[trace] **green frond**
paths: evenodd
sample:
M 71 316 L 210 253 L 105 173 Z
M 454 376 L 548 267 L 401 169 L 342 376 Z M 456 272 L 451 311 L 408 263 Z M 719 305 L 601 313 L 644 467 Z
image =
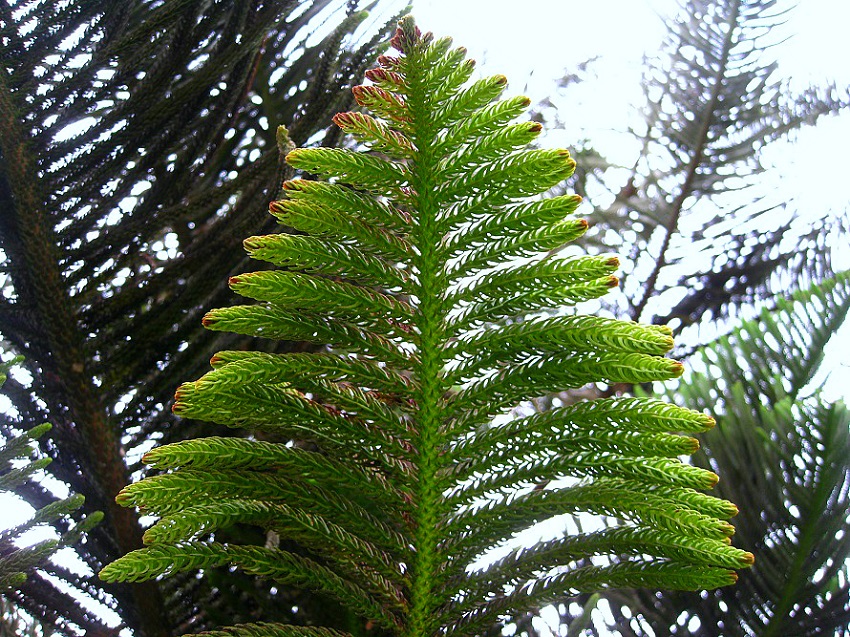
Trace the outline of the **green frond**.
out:
M 550 354 L 544 353 L 532 356 L 493 375 L 469 384 L 457 394 L 455 399 L 458 410 L 485 409 L 482 413 L 495 414 L 506 406 L 515 405 L 524 398 L 541 396 L 550 391 L 560 391 L 599 381 L 635 384 L 653 381 L 667 380 L 681 376 L 684 368 L 679 362 L 665 358 L 636 353 L 622 354 L 562 350 L 557 353 Z M 479 414 L 475 412 L 466 412 L 478 418 Z
M 515 233 L 499 238 L 466 253 L 452 262 L 447 274 L 452 279 L 469 276 L 476 272 L 516 257 L 529 257 L 540 253 L 558 249 L 582 236 L 586 232 L 588 225 L 584 219 L 566 220 L 541 228 Z M 603 294 L 616 284 L 616 279 L 612 278 Z
M 448 627 L 446 635 L 466 635 L 477 634 L 482 626 L 494 623 L 498 616 L 515 614 L 531 605 L 536 608 L 570 597 L 581 591 L 626 588 L 658 588 L 672 590 L 693 590 L 699 588 L 716 588 L 734 585 L 738 579 L 733 571 L 722 568 L 669 561 L 657 562 L 643 562 L 637 559 L 608 566 L 584 566 L 524 586 L 510 593 L 477 603 L 453 603 L 446 612 L 447 617 L 456 618 Z
M 524 291 L 531 289 L 550 289 L 562 286 L 568 289 L 574 285 L 579 285 L 602 279 L 608 280 L 620 265 L 617 258 L 603 257 L 584 257 L 568 259 L 551 259 L 526 265 L 509 268 L 487 275 L 482 276 L 476 281 L 448 297 L 446 302 L 451 305 L 472 301 L 478 298 L 489 300 L 508 297 L 520 297 Z M 565 297 L 569 294 L 562 292 Z
M 523 95 L 496 102 L 491 101 L 506 88 L 507 81 L 504 76 L 498 75 L 470 86 L 470 91 L 476 99 L 469 100 L 469 95 L 460 94 L 445 105 L 445 112 L 440 116 L 446 132 L 436 140 L 436 151 L 443 155 L 449 155 L 466 145 L 477 141 L 483 136 L 497 132 L 514 119 L 525 113 L 531 101 Z M 485 105 L 477 106 L 478 101 L 490 95 L 486 100 Z M 568 170 L 569 163 L 558 166 L 563 170 Z
M 406 130 L 409 116 L 404 99 L 394 92 L 375 86 L 356 86 L 352 90 L 356 102 L 379 116 L 390 121 L 401 130 Z
M 484 300 L 467 305 L 450 324 L 452 330 L 455 334 L 524 315 L 552 311 L 559 307 L 566 307 L 603 296 L 618 284 L 616 277 L 608 276 L 585 282 L 556 288 L 548 287 L 533 288 L 521 287 L 521 292 L 511 295 L 510 285 L 503 289 L 492 290 L 492 298 L 483 295 Z M 497 296 L 498 292 L 503 292 L 506 296 Z
M 388 296 L 356 285 L 298 273 L 278 271 L 262 271 L 235 276 L 230 279 L 230 287 L 242 296 L 279 305 L 284 305 L 295 310 L 311 309 L 315 313 L 332 316 L 338 314 L 351 320 L 385 316 L 396 317 L 406 323 L 410 321 L 411 315 L 408 306 Z
M 7 463 L 11 460 L 29 455 L 35 451 L 31 443 L 50 431 L 52 427 L 48 422 L 43 424 L 34 426 L 20 435 L 6 441 L 2 448 L 0 448 L 0 463 Z M 4 375 L 0 371 L 0 387 L 5 380 Z
M 84 506 L 38 527 L 61 538 L 100 508 L 105 522 L 53 559 L 40 562 L 21 585 L 0 603 L 5 621 L 9 604 L 31 618 L 18 634 L 165 636 L 239 622 L 263 613 L 266 621 L 313 621 L 323 614 L 316 596 L 282 587 L 280 597 L 243 574 L 200 573 L 136 586 L 109 586 L 60 566 L 74 553 L 83 561 L 77 571 L 95 569 L 139 545 L 144 525 L 136 512 L 114 503 L 116 492 L 139 471 L 138 458 L 153 445 L 197 437 L 205 424 L 178 420 L 169 410 L 174 390 L 219 349 L 245 349 L 249 338 L 204 329 L 200 319 L 208 308 L 232 304 L 227 277 L 244 271 L 247 258 L 237 243 L 247 236 L 281 231 L 274 218 L 262 213 L 292 171 L 282 163 L 287 148 L 308 142 L 337 147 L 331 116 L 352 106 L 350 83 L 370 65 L 395 26 L 396 0 L 299 0 L 265 3 L 180 1 L 168 2 L 49 2 L 27 0 L 0 6 L 4 73 L 0 81 L 0 210 L 0 359 L 24 353 L 27 371 L 7 379 L 0 417 L 0 446 L 36 423 L 53 422 L 55 428 L 40 437 L 37 452 L 14 460 L 14 469 L 48 456 L 54 461 L 14 487 L 15 495 L 38 511 L 65 493 L 86 495 Z M 375 275 L 347 281 L 383 288 L 387 283 L 373 253 L 365 266 L 350 249 L 341 267 Z M 263 348 L 277 352 L 310 350 L 309 344 L 289 343 Z M 0 545 L 0 555 L 30 543 L 34 534 Z M 276 134 L 275 120 L 289 122 L 289 133 Z M 0 529 L 17 517 L 0 513 Z M 224 426 L 206 432 L 226 436 Z
M 345 132 L 350 134 L 357 140 L 367 144 L 372 150 L 384 151 L 392 155 L 403 157 L 412 157 L 414 149 L 409 139 L 372 117 L 362 113 L 348 112 L 335 115 L 333 119 L 334 123 Z
M 449 376 L 454 383 L 461 379 L 471 380 L 483 370 L 493 368 L 500 364 L 515 363 L 536 353 L 611 351 L 634 352 L 651 355 L 663 355 L 672 348 L 673 342 L 668 332 L 661 328 L 587 316 L 571 316 L 531 320 L 507 325 L 490 327 L 466 338 L 459 339 L 450 350 L 451 354 L 459 359 L 459 363 Z
M 403 422 L 389 431 L 368 420 L 370 416 L 386 420 L 391 414 L 389 407 L 381 411 L 384 403 L 379 399 L 371 399 L 361 392 L 362 401 L 356 404 L 357 390 L 348 391 L 348 403 L 340 406 L 324 403 L 295 388 L 279 382 L 255 382 L 250 388 L 232 377 L 219 382 L 217 377 L 228 370 L 226 366 L 208 373 L 196 382 L 182 384 L 175 394 L 174 412 L 179 415 L 212 421 L 232 427 L 249 427 L 283 436 L 291 436 L 325 445 L 335 446 L 339 452 L 352 445 L 359 446 L 367 442 L 364 453 L 375 462 L 388 468 L 394 468 L 393 458 L 405 455 L 409 449 L 409 444 L 403 436 Z M 359 408 L 361 413 L 344 413 L 344 406 Z M 343 397 L 342 393 L 329 393 L 329 397 Z M 219 405 L 224 397 L 228 406 Z
M 153 476 L 147 480 L 129 485 L 122 490 L 117 499 L 122 505 L 131 505 L 158 515 L 170 515 L 191 506 L 212 505 L 225 500 L 243 500 L 283 503 L 316 513 L 377 545 L 397 554 L 405 552 L 405 539 L 398 529 L 398 520 L 390 520 L 380 513 L 392 507 L 392 493 L 379 500 L 367 500 L 357 491 L 358 485 L 349 483 L 328 484 L 306 476 L 280 471 L 259 472 L 246 470 L 217 470 L 215 482 L 208 480 L 209 471 L 183 469 L 172 473 Z M 400 516 L 406 515 L 401 505 L 397 505 Z M 321 503 L 313 502 L 321 497 Z
M 284 224 L 298 230 L 320 236 L 332 236 L 336 238 L 353 240 L 363 250 L 390 261 L 404 258 L 409 253 L 410 245 L 405 239 L 394 234 L 379 226 L 373 226 L 358 217 L 359 207 L 349 211 L 347 207 L 352 204 L 346 198 L 338 197 L 335 190 L 321 190 L 284 187 L 285 192 L 301 191 L 304 196 L 273 203 L 269 210 Z M 346 208 L 340 210 L 332 207 L 339 199 L 343 199 Z M 372 214 L 383 212 L 378 206 L 371 210 Z
M 226 364 L 233 373 L 244 374 L 246 382 L 258 375 L 262 378 L 276 379 L 280 382 L 291 381 L 300 378 L 321 378 L 328 381 L 341 382 L 369 379 L 364 385 L 388 394 L 411 392 L 415 384 L 412 379 L 398 373 L 390 367 L 380 365 L 369 359 L 320 353 L 304 354 L 274 354 L 262 352 L 240 351 L 223 351 L 217 353 L 211 360 L 212 368 L 219 368 Z
M 742 573 L 736 588 L 703 595 L 681 593 L 664 595 L 663 603 L 642 591 L 612 599 L 612 607 L 627 602 L 633 614 L 656 626 L 694 616 L 708 626 L 718 616 L 736 618 L 726 624 L 726 633 L 733 637 L 819 634 L 845 628 L 850 620 L 850 589 L 847 562 L 850 552 L 848 515 L 850 483 L 850 414 L 843 402 L 831 404 L 811 385 L 828 342 L 850 312 L 850 274 L 844 272 L 818 285 L 790 293 L 777 301 L 775 310 L 765 310 L 754 320 L 745 322 L 697 353 L 704 366 L 686 375 L 675 392 L 678 400 L 695 409 L 714 404 L 718 425 L 702 438 L 702 449 L 692 456 L 693 465 L 716 470 L 722 477 L 716 491 L 739 504 L 742 510 L 736 521 L 736 544 L 758 556 L 754 567 Z
M 642 491 L 636 489 L 635 480 L 644 476 L 630 475 L 620 479 L 605 477 L 571 487 L 561 487 L 550 490 L 536 490 L 514 497 L 502 494 L 471 502 L 446 525 L 444 533 L 453 540 L 446 542 L 443 550 L 456 561 L 457 569 L 463 569 L 467 563 L 481 556 L 483 547 L 492 547 L 508 540 L 515 534 L 537 523 L 564 513 L 588 513 L 610 516 L 649 528 L 664 529 L 685 537 L 700 537 L 724 541 L 735 531 L 728 522 L 689 507 L 687 502 L 676 498 L 678 493 L 672 490 L 665 494 L 654 494 L 651 486 Z M 663 479 L 662 470 L 672 473 L 670 465 L 656 468 L 656 479 L 670 490 L 669 479 Z M 459 506 L 468 501 L 467 492 L 462 492 L 459 497 L 453 498 L 455 506 Z
M 240 624 L 218 630 L 206 631 L 196 634 L 205 637 L 353 637 L 348 633 L 342 632 L 337 630 L 325 628 L 266 623 L 256 623 L 252 624 Z
M 461 480 L 453 475 L 471 471 L 479 462 L 486 463 L 492 458 L 501 458 L 503 449 L 507 458 L 515 444 L 527 452 L 531 447 L 540 450 L 549 448 L 558 449 L 558 445 L 573 440 L 577 447 L 597 451 L 624 451 L 621 445 L 640 445 L 640 449 L 650 449 L 661 441 L 671 445 L 668 430 L 689 433 L 702 433 L 714 426 L 714 420 L 700 413 L 656 400 L 627 398 L 590 401 L 518 418 L 497 426 L 490 426 L 470 437 L 462 438 L 448 453 L 454 464 L 447 470 L 451 480 Z M 684 442 L 672 442 L 674 446 L 680 444 L 691 445 L 692 438 L 683 437 Z M 727 517 L 734 515 L 734 505 L 726 516 L 714 511 L 714 516 Z M 516 457 L 524 457 L 526 453 L 517 453 Z M 713 498 L 707 498 L 713 502 L 723 502 Z
M 255 305 L 253 306 L 232 306 L 209 311 L 203 318 L 204 325 L 211 330 L 234 332 L 240 334 L 278 340 L 299 341 L 320 344 L 328 344 L 341 348 L 359 351 L 396 364 L 409 362 L 409 358 L 402 352 L 398 345 L 382 335 L 367 331 L 352 323 L 330 317 L 311 316 L 307 313 L 294 314 L 271 305 Z
M 326 226 L 322 225 L 293 226 L 298 229 L 315 234 L 330 233 L 337 239 L 341 236 L 355 238 L 359 244 L 364 243 L 368 246 L 377 242 L 368 238 L 373 231 L 387 228 L 402 232 L 408 229 L 410 221 L 409 215 L 375 198 L 340 185 L 301 179 L 294 179 L 283 183 L 283 190 L 287 197 L 285 200 L 273 202 L 270 206 L 270 212 L 285 222 L 301 223 L 301 217 L 296 217 L 297 221 L 283 215 L 290 210 L 298 210 L 289 202 L 305 200 L 315 208 L 321 206 L 328 214 L 345 215 L 345 225 L 330 223 Z M 409 244 L 401 243 L 395 250 L 409 250 Z M 383 238 L 381 242 L 391 244 L 392 237 Z M 316 224 L 315 220 L 303 222 Z
M 431 97 L 434 104 L 446 104 L 448 100 L 456 95 L 472 76 L 475 66 L 475 60 L 466 59 L 466 48 L 459 47 L 446 56 L 440 63 L 431 69 L 430 75 L 430 81 L 434 82 L 437 87 Z
M 497 101 L 506 81 L 500 75 L 464 86 L 473 71 L 463 49 L 421 32 L 405 18 L 392 41 L 400 56 L 382 56 L 354 97 L 365 112 L 339 114 L 334 120 L 360 150 L 297 149 L 287 152 L 289 166 L 327 181 L 288 180 L 270 211 L 280 222 L 304 235 L 252 237 L 244 243 L 251 256 L 283 268 L 233 276 L 230 287 L 257 302 L 210 311 L 205 326 L 273 340 L 301 340 L 325 346 L 315 353 L 281 354 L 225 351 L 212 358 L 213 371 L 177 390 L 174 413 L 258 432 L 264 440 L 220 438 L 182 442 L 149 452 L 144 460 L 162 471 L 122 490 L 119 502 L 161 517 L 145 534 L 150 547 L 124 557 L 103 571 L 108 580 L 132 580 L 223 566 L 328 595 L 371 624 L 403 637 L 473 634 L 505 613 L 523 610 L 576 593 L 613 586 L 710 587 L 732 583 L 735 569 L 751 566 L 752 556 L 729 545 L 735 506 L 700 492 L 716 485 L 716 473 L 680 460 L 699 449 L 694 437 L 714 424 L 709 416 L 649 398 L 585 402 L 524 418 L 513 411 L 529 399 L 589 383 L 642 383 L 681 376 L 683 365 L 664 356 L 673 346 L 669 328 L 566 313 L 565 307 L 603 295 L 616 283 L 617 258 L 607 256 L 557 257 L 556 252 L 585 233 L 587 221 L 571 218 L 580 200 L 575 196 L 539 197 L 573 173 L 575 163 L 566 149 L 528 149 L 541 130 L 535 122 L 512 123 L 530 104 L 524 96 Z M 517 550 L 503 561 L 469 570 L 530 527 L 567 513 L 608 519 L 610 528 Z M 220 535 L 241 527 L 264 530 L 270 545 L 216 543 Z
M 573 214 L 581 201 L 581 197 L 564 195 L 515 205 L 508 205 L 496 213 L 483 207 L 470 206 L 466 211 L 462 205 L 449 208 L 456 212 L 447 218 L 451 222 L 461 219 L 466 220 L 474 215 L 475 223 L 465 224 L 462 229 L 451 234 L 445 244 L 450 253 L 450 258 L 465 254 L 470 245 L 481 247 L 486 244 L 512 236 L 537 231 L 562 221 L 569 215 Z M 471 198 L 474 203 L 477 198 Z
M 615 554 L 626 556 L 654 555 L 674 562 L 700 564 L 733 570 L 747 568 L 753 564 L 753 555 L 731 546 L 726 541 L 699 537 L 690 537 L 667 531 L 643 528 L 612 528 L 589 534 L 581 534 L 541 543 L 529 548 L 520 548 L 484 569 L 464 576 L 457 586 L 467 597 L 484 598 L 508 587 L 520 586 L 534 579 L 539 573 L 574 565 L 579 560 L 595 556 Z
M 511 461 L 515 458 L 535 459 L 534 466 L 542 472 L 536 477 L 521 472 L 515 478 L 542 480 L 554 469 L 549 460 L 565 448 L 580 450 L 584 453 L 608 459 L 643 455 L 659 458 L 675 458 L 696 452 L 699 447 L 698 441 L 691 437 L 669 434 L 636 434 L 607 431 L 603 433 L 589 432 L 555 432 L 538 430 L 534 432 L 523 432 L 509 436 L 480 436 L 489 439 L 490 444 L 483 448 L 476 443 L 476 453 L 470 453 L 469 446 L 462 446 L 463 455 L 455 454 L 458 463 L 445 473 L 446 482 L 454 482 L 476 474 L 483 475 L 491 471 L 501 473 L 506 463 L 516 469 Z
M 284 234 L 251 237 L 244 242 L 245 249 L 252 258 L 306 273 L 321 273 L 338 276 L 366 285 L 380 286 L 386 288 L 404 288 L 409 280 L 409 276 L 383 259 L 362 251 L 357 248 L 340 243 L 331 243 L 314 237 Z
M 350 490 L 378 500 L 402 500 L 405 496 L 379 472 L 371 471 L 353 463 L 335 459 L 313 451 L 267 442 L 234 438 L 220 438 L 210 437 L 179 442 L 153 449 L 144 456 L 144 462 L 159 470 L 170 470 L 184 468 L 217 470 L 248 469 L 257 472 L 271 470 L 303 480 L 331 484 L 335 482 L 338 490 Z
M 438 189 L 437 196 L 449 205 L 457 201 L 463 201 L 489 185 L 498 184 L 505 196 L 512 198 L 526 197 L 543 193 L 572 175 L 576 164 L 567 150 L 539 149 L 541 150 L 528 150 L 495 160 L 486 161 L 482 158 L 482 165 L 465 172 L 463 179 L 453 179 L 451 174 L 447 175 L 447 180 Z
M 290 152 L 286 158 L 287 163 L 294 168 L 325 177 L 358 184 L 360 188 L 385 196 L 397 196 L 410 177 L 401 163 L 388 161 L 384 159 L 345 149 L 317 148 L 301 148 Z
M 241 546 L 227 545 L 214 542 L 184 542 L 175 546 L 155 545 L 131 552 L 104 568 L 99 575 L 105 581 L 142 581 L 163 575 L 170 575 L 190 570 L 213 568 L 233 565 L 253 574 L 285 584 L 305 587 L 330 596 L 340 601 L 362 616 L 386 628 L 398 628 L 399 618 L 393 613 L 403 609 L 404 603 L 400 597 L 387 595 L 381 600 L 376 599 L 361 587 L 340 577 L 331 570 L 312 560 L 285 551 L 254 546 Z
M 385 591 L 400 585 L 404 578 L 399 567 L 399 555 L 392 555 L 323 518 L 286 505 L 246 500 L 234 500 L 185 508 L 178 513 L 163 517 L 157 524 L 146 531 L 144 537 L 145 543 L 150 545 L 167 544 L 198 540 L 205 535 L 237 523 L 254 525 L 275 533 L 279 538 L 295 542 L 323 559 L 334 563 L 337 572 L 346 572 L 353 580 L 370 583 Z
M 22 483 L 26 481 L 32 476 L 47 467 L 52 461 L 50 458 L 39 458 L 22 467 L 9 470 L 0 477 L 0 489 L 5 490 L 10 490 L 14 485 Z
M 441 121 L 444 125 L 445 130 L 449 130 L 453 125 L 459 122 L 467 122 L 467 127 L 471 128 L 467 120 L 472 114 L 477 114 L 479 121 L 487 118 L 479 110 L 490 104 L 499 97 L 507 85 L 507 78 L 503 75 L 496 75 L 480 79 L 459 90 L 442 105 Z M 516 115 L 522 114 L 524 109 L 520 109 Z M 510 121 L 512 117 L 508 117 L 506 122 Z
M 476 144 L 463 147 L 445 159 L 441 168 L 441 178 L 447 180 L 457 178 L 474 169 L 516 150 L 522 149 L 535 140 L 542 130 L 542 126 L 536 122 L 523 122 L 506 126 L 488 136 L 478 140 Z

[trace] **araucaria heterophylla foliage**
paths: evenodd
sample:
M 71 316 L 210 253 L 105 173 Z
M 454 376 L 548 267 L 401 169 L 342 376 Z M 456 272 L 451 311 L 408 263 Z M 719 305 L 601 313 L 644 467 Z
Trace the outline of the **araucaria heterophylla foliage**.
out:
M 399 54 L 383 56 L 354 94 L 363 111 L 338 114 L 334 120 L 358 145 L 348 149 L 308 148 L 290 150 L 286 161 L 304 176 L 285 182 L 283 198 L 270 206 L 287 231 L 244 241 L 250 256 L 278 267 L 232 277 L 231 288 L 254 303 L 213 310 L 205 317 L 205 326 L 262 338 L 315 343 L 314 353 L 221 352 L 212 359 L 213 371 L 177 390 L 175 412 L 249 431 L 246 437 L 195 439 L 155 449 L 144 460 L 161 472 L 125 488 L 118 500 L 160 518 L 144 535 L 148 545 L 108 566 L 100 575 L 109 580 L 139 580 L 182 571 L 227 566 L 334 599 L 351 613 L 347 624 L 325 628 L 254 624 L 227 629 L 227 635 L 476 635 L 502 618 L 586 591 L 608 587 L 713 588 L 734 583 L 734 569 L 750 566 L 753 556 L 730 545 L 734 505 L 702 493 L 718 480 L 714 474 L 679 461 L 698 447 L 689 435 L 712 427 L 711 417 L 656 400 L 626 397 L 581 402 L 528 416 L 515 412 L 523 400 L 592 383 L 643 383 L 677 377 L 683 366 L 663 356 L 673 347 L 669 329 L 577 314 L 568 308 L 615 287 L 616 257 L 569 255 L 559 248 L 583 235 L 588 223 L 573 217 L 578 196 L 539 197 L 572 174 L 575 164 L 566 150 L 528 149 L 542 127 L 533 121 L 516 121 L 530 105 L 526 97 L 499 99 L 507 83 L 502 75 L 471 81 L 474 64 L 448 39 L 434 39 L 405 17 L 391 42 Z M 481 559 L 525 529 L 561 514 L 591 514 L 620 521 L 512 550 L 499 560 Z M 238 523 L 266 531 L 265 544 L 248 545 L 215 541 L 216 532 Z

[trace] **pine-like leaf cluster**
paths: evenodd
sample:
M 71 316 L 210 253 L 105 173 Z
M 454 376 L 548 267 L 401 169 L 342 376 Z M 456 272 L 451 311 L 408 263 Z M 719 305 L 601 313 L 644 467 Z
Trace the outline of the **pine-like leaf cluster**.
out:
M 725 477 L 718 487 L 718 493 L 737 502 L 758 502 L 760 507 L 744 509 L 736 522 L 736 543 L 760 557 L 753 568 L 743 573 L 737 585 L 703 594 L 670 591 L 660 598 L 641 590 L 625 595 L 612 594 L 617 630 L 626 636 L 666 633 L 660 627 L 688 624 L 695 618 L 707 630 L 716 630 L 725 636 L 845 635 L 850 621 L 850 587 L 848 583 L 850 480 L 850 412 L 843 401 L 830 402 L 821 392 L 818 371 L 829 342 L 850 311 L 850 273 L 842 272 L 822 283 L 780 299 L 775 310 L 764 309 L 759 316 L 697 351 L 695 370 L 683 379 L 675 399 L 697 410 L 712 405 L 719 424 L 704 436 L 704 448 L 692 456 L 693 465 L 714 468 Z M 632 610 L 628 618 L 617 612 L 626 604 Z
M 55 598 L 56 603 L 72 611 L 63 617 L 56 615 L 56 609 L 49 609 L 44 613 L 35 599 L 26 594 L 30 578 L 40 581 L 43 576 L 35 571 L 40 568 L 54 569 L 48 560 L 60 548 L 74 544 L 104 518 L 99 510 L 83 517 L 78 513 L 85 500 L 84 495 L 74 494 L 62 499 L 45 493 L 46 503 L 35 511 L 28 520 L 0 531 L 0 594 L 23 610 L 27 610 L 35 616 L 50 618 L 63 628 L 65 623 L 87 615 L 86 611 L 69 596 L 60 595 Z M 49 423 L 33 426 L 22 433 L 16 433 L 18 423 L 14 423 L 4 414 L 0 429 L 4 442 L 0 448 L 0 492 L 11 492 L 22 484 L 33 481 L 35 476 L 53 461 L 48 457 L 35 457 L 36 449 L 33 443 L 47 434 L 52 429 Z M 63 532 L 57 537 L 34 542 L 27 541 L 26 534 L 36 528 L 49 526 L 62 528 Z M 19 357 L 0 364 L 0 387 L 5 383 L 9 369 L 22 361 Z M 67 572 L 73 583 L 79 583 L 79 578 Z
M 203 321 L 209 329 L 272 339 L 308 341 L 324 347 L 309 355 L 225 350 L 212 359 L 213 371 L 177 390 L 176 414 L 251 431 L 251 438 L 203 438 L 160 447 L 144 457 L 160 473 L 123 489 L 118 501 L 160 518 L 144 537 L 149 546 L 110 564 L 100 575 L 107 580 L 142 580 L 189 570 L 228 566 L 333 598 L 352 614 L 347 631 L 414 636 L 478 634 L 504 617 L 583 591 L 611 587 L 715 588 L 735 582 L 734 570 L 751 565 L 752 555 L 729 546 L 734 505 L 701 493 L 715 484 L 717 475 L 679 460 L 697 446 L 687 434 L 706 431 L 714 422 L 703 414 L 651 399 L 612 399 L 581 403 L 522 418 L 514 412 L 523 400 L 595 382 L 640 383 L 677 377 L 683 366 L 663 356 L 673 345 L 669 329 L 570 313 L 561 308 L 599 297 L 617 284 L 615 257 L 562 256 L 558 249 L 581 236 L 588 224 L 572 217 L 580 198 L 568 195 L 535 199 L 571 175 L 575 165 L 566 149 L 527 148 L 541 130 L 535 122 L 514 122 L 530 105 L 525 97 L 499 99 L 507 83 L 503 75 L 472 81 L 473 65 L 449 39 L 434 39 L 405 17 L 391 42 L 399 55 L 385 55 L 353 94 L 364 112 L 339 114 L 334 122 L 358 144 L 350 149 L 302 148 L 290 151 L 286 161 L 304 176 L 287 182 L 270 212 L 295 233 L 254 237 L 244 243 L 252 257 L 280 267 L 232 277 L 231 288 L 255 302 L 212 310 Z M 562 513 L 610 515 L 622 523 L 514 549 L 514 535 Z M 265 546 L 218 542 L 217 533 L 233 525 L 256 526 L 267 534 Z M 247 635 L 327 635 L 324 629 L 255 624 L 219 633 Z M 491 554 L 501 547 L 510 551 L 498 561 Z

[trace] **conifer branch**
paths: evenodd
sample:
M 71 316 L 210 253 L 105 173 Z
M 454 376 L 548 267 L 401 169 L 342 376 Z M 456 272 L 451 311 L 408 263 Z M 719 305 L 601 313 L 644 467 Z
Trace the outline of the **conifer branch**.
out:
M 582 403 L 521 420 L 514 411 L 523 401 L 554 391 L 596 382 L 648 382 L 681 376 L 683 365 L 664 356 L 673 345 L 670 329 L 581 315 L 553 315 L 563 306 L 603 295 L 616 283 L 613 257 L 560 257 L 558 248 L 581 237 L 588 224 L 572 217 L 579 200 L 567 195 L 545 203 L 533 200 L 571 175 L 576 165 L 567 150 L 529 150 L 540 126 L 510 123 L 528 107 L 528 98 L 497 99 L 506 82 L 499 76 L 464 87 L 472 72 L 463 50 L 419 30 L 410 17 L 402 19 L 391 43 L 399 55 L 381 57 L 371 85 L 354 89 L 355 100 L 368 112 L 337 115 L 334 121 L 361 145 L 357 149 L 297 148 L 286 155 L 290 166 L 322 180 L 290 179 L 270 211 L 306 239 L 249 238 L 245 249 L 280 268 L 232 277 L 231 288 L 257 302 L 210 311 L 205 326 L 273 339 L 298 337 L 327 347 L 313 354 L 271 354 L 225 351 L 213 359 L 213 371 L 177 390 L 175 413 L 250 431 L 269 440 L 208 438 L 166 446 L 148 453 L 145 460 L 166 471 L 124 488 L 118 500 L 161 518 L 144 537 L 150 546 L 120 558 L 100 572 L 107 581 L 140 580 L 189 570 L 231 567 L 281 583 L 328 594 L 362 622 L 399 636 L 476 635 L 506 613 L 520 612 L 584 591 L 635 585 L 696 589 L 731 585 L 754 556 L 729 545 L 735 505 L 700 493 L 715 486 L 717 475 L 678 459 L 698 447 L 694 438 L 677 434 L 703 432 L 714 424 L 710 417 L 655 400 L 634 398 Z M 564 513 L 617 517 L 619 526 L 515 549 L 509 557 L 481 568 L 473 565 L 522 531 Z M 224 543 L 206 537 L 236 524 L 256 528 L 275 538 L 274 545 Z

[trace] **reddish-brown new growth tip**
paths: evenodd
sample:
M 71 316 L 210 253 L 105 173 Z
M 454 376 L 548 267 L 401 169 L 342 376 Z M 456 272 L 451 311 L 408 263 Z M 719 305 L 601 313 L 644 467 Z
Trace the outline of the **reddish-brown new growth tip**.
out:
M 391 46 L 403 53 L 409 52 L 412 47 L 418 43 L 428 44 L 433 38 L 432 32 L 428 32 L 423 35 L 419 28 L 415 24 L 413 17 L 408 15 L 401 19 L 395 34 L 390 41 Z
M 376 84 L 391 84 L 395 86 L 400 86 L 404 84 L 404 78 L 400 74 L 385 68 L 373 68 L 365 72 L 365 77 Z

